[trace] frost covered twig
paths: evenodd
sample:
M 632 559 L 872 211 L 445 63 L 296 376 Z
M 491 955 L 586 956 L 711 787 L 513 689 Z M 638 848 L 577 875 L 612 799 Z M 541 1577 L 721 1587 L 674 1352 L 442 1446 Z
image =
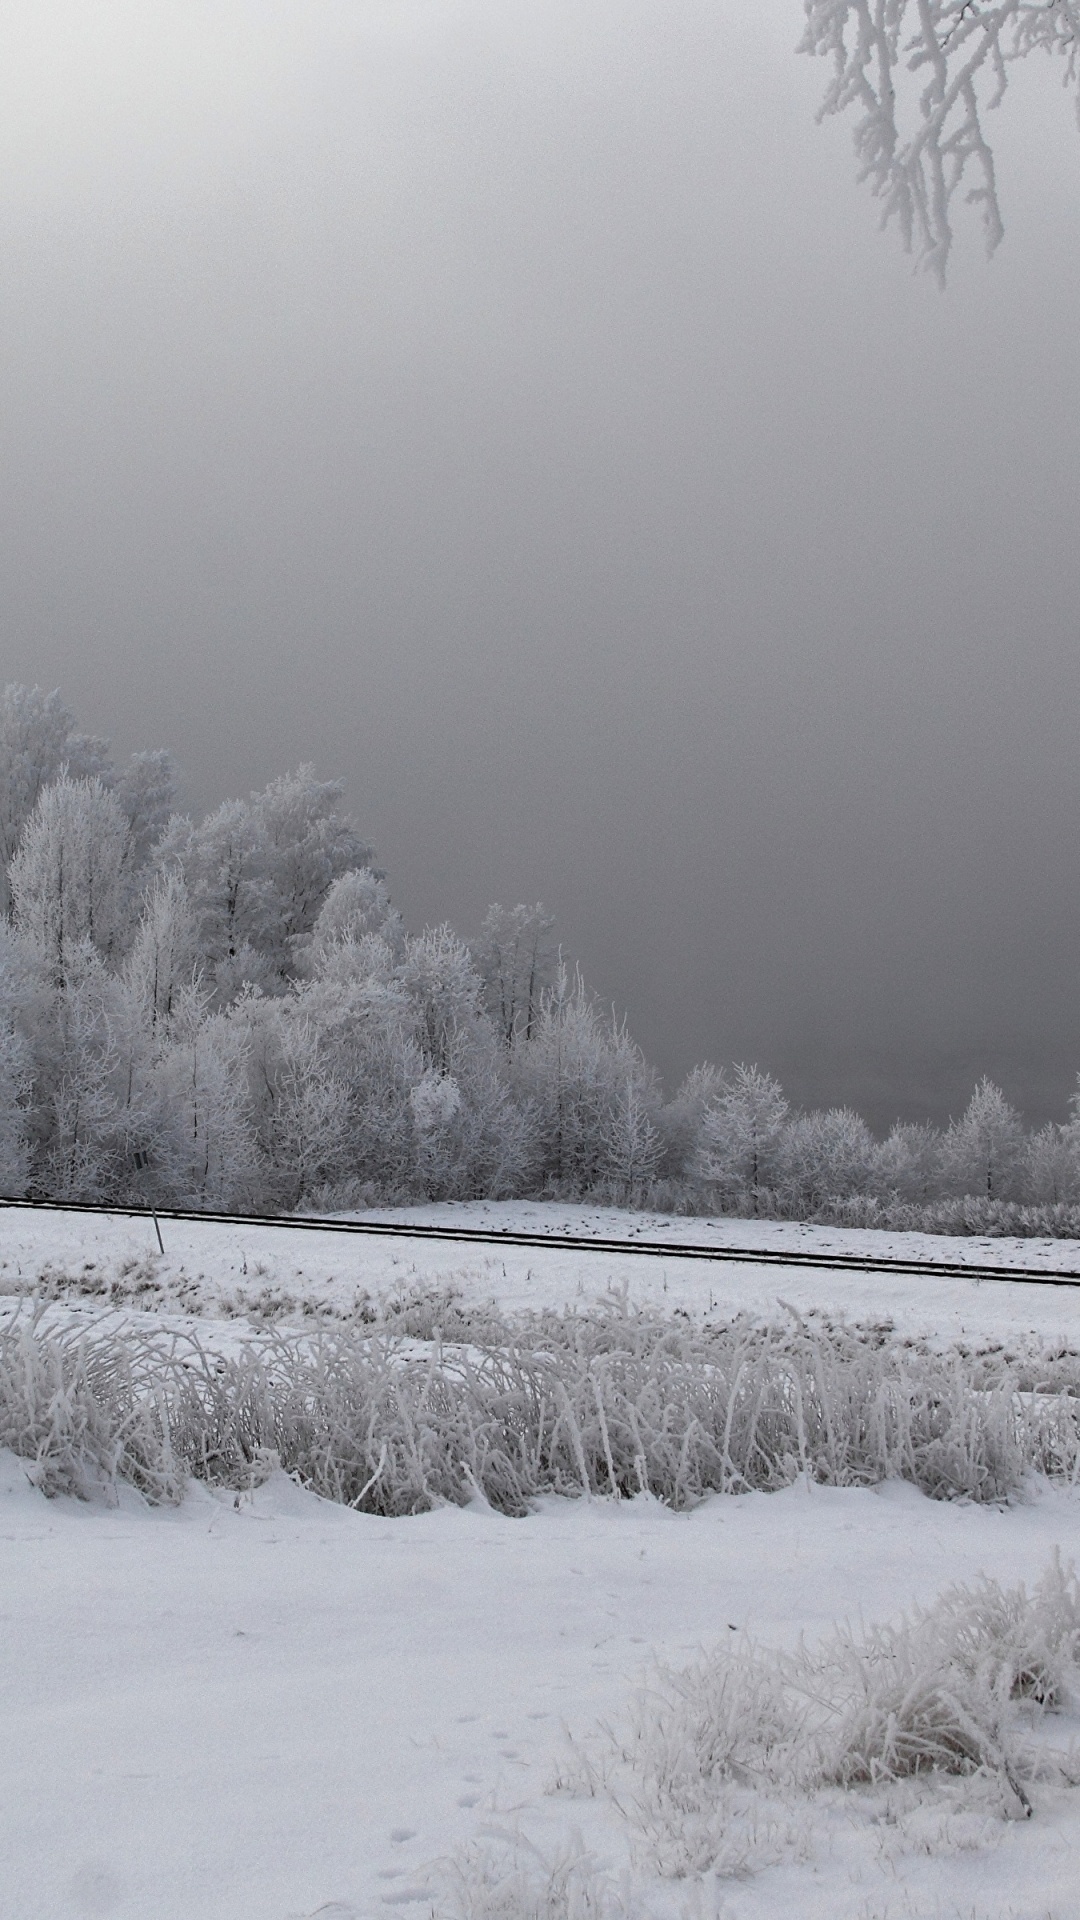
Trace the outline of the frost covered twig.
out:
M 821 110 L 821 117 L 855 108 L 859 112 L 854 135 L 860 177 L 884 203 L 884 221 L 897 217 L 906 245 L 943 285 L 953 238 L 952 207 L 959 192 L 980 210 L 988 254 L 993 252 L 1004 234 L 992 150 L 983 132 L 983 111 L 998 105 L 1006 89 L 1008 64 L 1039 48 L 1064 62 L 1064 85 L 1076 91 L 1080 119 L 1080 0 L 864 0 L 805 0 L 806 26 L 800 50 L 830 58 L 834 70 Z

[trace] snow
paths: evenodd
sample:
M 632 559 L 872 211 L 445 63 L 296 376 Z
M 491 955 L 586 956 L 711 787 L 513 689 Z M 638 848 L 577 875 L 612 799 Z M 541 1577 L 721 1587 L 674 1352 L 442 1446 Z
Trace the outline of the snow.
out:
M 516 1247 L 494 1248 L 270 1227 L 164 1220 L 162 1258 L 150 1220 L 9 1209 L 0 1212 L 0 1296 L 22 1294 L 118 1302 L 191 1317 L 237 1315 L 301 1322 L 323 1312 L 346 1321 L 375 1301 L 434 1287 L 453 1287 L 467 1303 L 495 1300 L 509 1312 L 582 1303 L 612 1292 L 664 1312 L 771 1317 L 780 1301 L 939 1339 L 1022 1340 L 1035 1331 L 1050 1340 L 1072 1340 L 1080 1326 L 1080 1288 L 1019 1283 L 737 1264 Z M 1080 1243 L 1059 1240 L 959 1238 L 814 1227 L 795 1223 L 677 1218 L 563 1204 L 515 1201 L 502 1203 L 446 1203 L 378 1212 L 379 1219 L 421 1224 L 648 1239 L 858 1255 L 1080 1272 Z
M 978 1573 L 1031 1585 L 1056 1549 L 1080 1563 L 1080 1492 L 1044 1488 L 1008 1510 L 934 1502 L 898 1483 L 867 1491 L 799 1485 L 779 1494 L 715 1498 L 680 1516 L 650 1500 L 543 1503 L 527 1520 L 505 1519 L 478 1505 L 394 1521 L 355 1514 L 307 1495 L 280 1473 L 241 1497 L 195 1485 L 179 1509 L 149 1509 L 130 1493 L 113 1509 L 42 1498 L 12 1455 L 0 1455 L 0 1915 L 3 1920 L 288 1920 L 449 1913 L 440 1863 L 495 1833 L 517 1833 L 550 1859 L 578 1832 L 614 1885 L 624 1868 L 634 1915 L 721 1915 L 728 1920 L 896 1920 L 909 1915 L 988 1920 L 1074 1920 L 1080 1913 L 1080 1791 L 1036 1786 L 1034 1820 L 1023 1824 L 962 1810 L 958 1783 L 931 1792 L 917 1817 L 875 1823 L 861 1809 L 805 1811 L 805 1844 L 784 1864 L 703 1889 L 658 1881 L 631 1852 L 632 1830 L 608 1801 L 550 1793 L 568 1748 L 618 1716 L 653 1660 L 679 1664 L 737 1631 L 785 1647 L 845 1620 L 884 1620 Z M 778 1297 L 947 1337 L 1072 1339 L 1080 1301 L 1070 1290 L 666 1262 L 514 1249 L 464 1259 L 463 1248 L 165 1223 L 166 1258 L 146 1265 L 149 1223 L 8 1212 L 0 1217 L 0 1288 L 31 1294 L 62 1270 L 107 1289 L 131 1260 L 154 1284 L 133 1299 L 167 1318 L 248 1312 L 264 1286 L 302 1323 L 305 1298 L 348 1315 L 357 1297 L 452 1281 L 466 1295 L 516 1308 L 588 1299 L 611 1285 L 664 1309 L 771 1312 Z M 707 1224 L 522 1206 L 422 1209 L 422 1218 L 534 1226 L 536 1220 L 702 1238 Z M 777 1244 L 865 1244 L 866 1236 L 724 1221 L 710 1231 Z M 995 1242 L 975 1256 L 1034 1263 L 1037 1244 Z M 1056 1242 L 1047 1265 L 1080 1265 L 1080 1250 Z M 915 1237 L 873 1236 L 906 1253 Z M 81 1309 L 92 1316 L 110 1303 L 90 1293 Z M 954 1260 L 968 1243 L 933 1242 Z

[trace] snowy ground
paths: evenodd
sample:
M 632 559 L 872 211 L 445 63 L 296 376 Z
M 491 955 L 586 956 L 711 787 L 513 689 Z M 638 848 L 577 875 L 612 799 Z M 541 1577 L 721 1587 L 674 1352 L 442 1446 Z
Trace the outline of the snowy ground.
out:
M 451 1912 L 438 1864 L 494 1832 L 516 1832 L 550 1858 L 578 1832 L 613 1882 L 629 1867 L 624 1896 L 635 1915 L 724 1915 L 726 1920 L 1076 1920 L 1080 1913 L 1080 1791 L 1036 1787 L 1033 1821 L 1007 1822 L 954 1786 L 927 1793 L 914 1809 L 805 1809 L 787 1862 L 701 1888 L 662 1884 L 632 1862 L 632 1829 L 609 1803 L 549 1793 L 574 1737 L 616 1718 L 652 1658 L 678 1663 L 740 1631 L 782 1646 L 846 1620 L 883 1620 L 983 1571 L 1006 1584 L 1035 1579 L 1055 1548 L 1080 1563 L 1080 1493 L 1044 1490 L 1007 1510 L 935 1503 L 897 1484 L 871 1491 L 797 1487 L 783 1493 L 714 1499 L 680 1517 L 649 1501 L 548 1502 L 527 1520 L 506 1520 L 474 1506 L 393 1522 L 354 1514 L 305 1495 L 281 1475 L 241 1499 L 195 1487 L 179 1510 L 148 1510 L 132 1495 L 111 1510 L 41 1497 L 12 1455 L 0 1456 L 0 1908 L 1 1920 L 300 1920 Z M 276 1308 L 302 1319 L 305 1298 L 349 1317 L 357 1300 L 450 1281 L 467 1296 L 515 1307 L 589 1300 L 612 1285 L 667 1309 L 773 1312 L 778 1297 L 945 1338 L 1077 1340 L 1080 1292 L 972 1283 L 667 1263 L 509 1249 L 466 1260 L 461 1248 L 165 1224 L 167 1259 L 152 1258 L 145 1223 L 0 1213 L 0 1292 L 73 1296 L 59 1275 L 80 1275 L 86 1317 L 107 1306 L 114 1281 L 145 1310 L 210 1316 Z M 717 1235 L 857 1246 L 870 1237 L 725 1222 Z M 921 1245 L 1035 1265 L 1040 1243 L 947 1241 Z M 541 1217 L 608 1233 L 633 1224 L 625 1216 L 546 1208 Z M 487 1222 L 536 1224 L 536 1208 L 476 1209 Z M 1080 1249 L 1056 1241 L 1044 1264 L 1080 1267 Z M 707 1230 L 697 1221 L 675 1225 L 696 1240 Z M 873 1236 L 901 1253 L 913 1239 Z M 424 1209 L 424 1217 L 463 1217 L 456 1209 Z
M 587 1302 L 612 1291 L 665 1312 L 775 1315 L 778 1301 L 945 1339 L 1025 1339 L 1033 1330 L 1050 1340 L 1080 1340 L 1080 1288 L 735 1264 L 509 1247 L 502 1249 L 258 1227 L 163 1221 L 164 1257 L 149 1220 L 0 1209 L 0 1296 L 58 1297 L 208 1318 L 236 1316 L 297 1322 L 323 1313 L 347 1322 L 375 1302 L 433 1287 L 453 1287 L 466 1302 L 496 1300 L 508 1311 Z M 812 1227 L 791 1223 L 689 1220 L 578 1206 L 515 1202 L 435 1205 L 380 1213 L 380 1218 L 499 1229 L 634 1237 L 839 1253 L 873 1254 L 1080 1272 L 1080 1243 L 1058 1240 L 964 1239 Z

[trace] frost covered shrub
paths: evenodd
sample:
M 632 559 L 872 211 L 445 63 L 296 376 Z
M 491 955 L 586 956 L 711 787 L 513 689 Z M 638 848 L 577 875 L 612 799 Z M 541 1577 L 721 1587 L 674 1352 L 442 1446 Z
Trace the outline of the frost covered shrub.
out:
M 823 1677 L 831 1702 L 839 1702 L 818 1735 L 818 1760 L 823 1778 L 846 1784 L 896 1779 L 933 1770 L 956 1773 L 980 1771 L 999 1775 L 1026 1812 L 1030 1807 L 1021 1781 L 1037 1770 L 1037 1761 L 1025 1745 L 1015 1705 L 1023 1700 L 1045 1710 L 1069 1703 L 1080 1657 L 1080 1599 L 1074 1574 L 1066 1577 L 1057 1559 L 1030 1597 L 1023 1587 L 1007 1591 L 985 1577 L 974 1588 L 951 1588 L 933 1607 L 896 1627 L 874 1627 L 860 1637 L 840 1632 L 818 1657 L 801 1656 L 795 1672 L 806 1670 L 806 1683 L 812 1692 L 815 1673 Z
M 639 1911 L 632 1903 L 627 1886 L 617 1887 L 579 1842 L 550 1860 L 520 1835 L 515 1840 L 462 1850 L 448 1865 L 443 1876 L 445 1890 L 437 1910 L 444 1920 L 632 1920 Z
M 541 1494 L 631 1496 L 645 1492 L 683 1509 L 711 1493 L 780 1489 L 802 1475 L 835 1486 L 865 1485 L 900 1476 L 935 1498 L 1004 1499 L 1017 1492 L 1029 1470 L 1064 1478 L 1080 1473 L 1080 1360 L 1071 1355 L 977 1356 L 917 1352 L 900 1341 L 802 1321 L 766 1328 L 744 1321 L 700 1329 L 638 1313 L 541 1314 L 502 1324 L 491 1310 L 473 1317 L 442 1304 L 428 1317 L 415 1299 L 370 1331 L 274 1332 L 250 1338 L 238 1353 L 214 1356 L 193 1339 L 131 1334 L 51 1339 L 30 1321 L 0 1332 L 0 1442 L 45 1466 L 57 1461 L 58 1484 L 79 1491 L 77 1463 L 85 1454 L 87 1476 L 129 1478 L 151 1497 L 177 1497 L 185 1471 L 219 1484 L 242 1485 L 271 1457 L 321 1495 L 365 1510 L 393 1516 L 480 1498 L 504 1513 L 521 1515 Z
M 934 1605 L 892 1625 L 836 1631 L 817 1646 L 788 1654 L 743 1643 L 708 1654 L 681 1671 L 660 1669 L 635 1697 L 623 1730 L 606 1734 L 598 1750 L 581 1748 L 562 1785 L 609 1793 L 643 1835 L 653 1862 L 664 1872 L 737 1872 L 783 1858 L 800 1847 L 800 1826 L 791 1797 L 944 1775 L 965 1776 L 992 1792 L 1000 1812 L 1015 1818 L 1031 1813 L 1028 1785 L 1039 1778 L 1076 1781 L 1074 1757 L 1049 1752 L 1035 1737 L 1040 1716 L 1068 1702 L 1080 1675 L 1080 1597 L 1075 1576 L 1055 1561 L 1031 1594 L 986 1580 L 947 1591 Z
M 970 1195 L 917 1203 L 894 1196 L 883 1199 L 869 1195 L 830 1198 L 815 1210 L 814 1220 L 821 1224 L 953 1236 L 1080 1239 L 1080 1204 L 1066 1202 L 1025 1204 Z

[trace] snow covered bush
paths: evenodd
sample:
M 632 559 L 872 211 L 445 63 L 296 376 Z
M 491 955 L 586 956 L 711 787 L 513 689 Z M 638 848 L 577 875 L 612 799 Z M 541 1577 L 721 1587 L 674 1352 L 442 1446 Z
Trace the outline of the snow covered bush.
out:
M 664 1873 L 737 1873 L 781 1860 L 805 1845 L 806 1829 L 798 1819 L 798 1796 L 827 1796 L 829 1788 L 873 1789 L 908 1780 L 959 1776 L 995 1798 L 998 1812 L 1013 1819 L 1030 1815 L 1032 1782 L 1080 1780 L 1080 1759 L 1037 1738 L 1042 1716 L 1072 1704 L 1080 1675 L 1080 1601 L 1075 1574 L 1054 1561 L 1034 1589 L 1005 1590 L 991 1579 L 946 1591 L 933 1606 L 888 1625 L 837 1628 L 819 1643 L 784 1652 L 742 1640 L 721 1646 L 680 1670 L 659 1668 L 634 1697 L 624 1726 L 578 1746 L 559 1783 L 564 1789 L 607 1793 L 637 1829 L 652 1863 Z

